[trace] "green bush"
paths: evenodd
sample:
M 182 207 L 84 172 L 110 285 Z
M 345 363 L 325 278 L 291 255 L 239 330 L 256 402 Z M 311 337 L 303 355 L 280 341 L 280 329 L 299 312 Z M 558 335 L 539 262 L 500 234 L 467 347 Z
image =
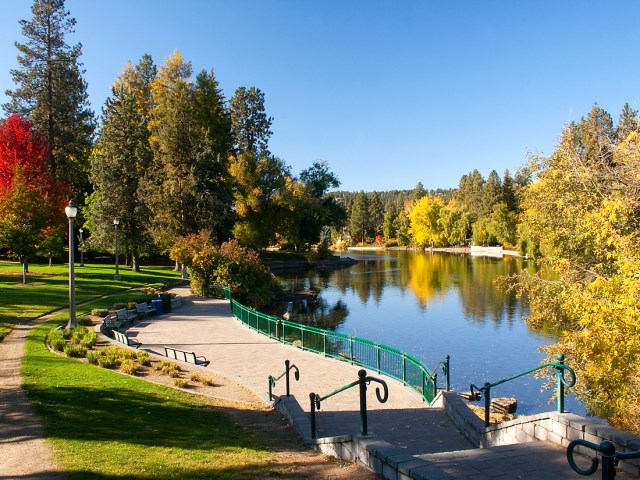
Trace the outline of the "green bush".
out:
M 65 341 L 63 330 L 55 328 L 50 330 L 47 336 L 50 344 L 53 349 L 57 351 L 63 351 L 66 344 L 66 339 Z
M 94 365 L 98 365 L 99 361 L 99 357 L 100 358 L 103 356 L 100 350 L 89 350 L 91 351 L 87 351 L 86 357 L 89 363 Z
M 118 357 L 103 355 L 98 358 L 98 365 L 101 367 L 109 369 L 114 369 L 118 367 L 119 363 Z
M 81 316 L 77 318 L 77 321 L 80 326 L 88 326 L 92 325 L 93 322 L 92 321 L 88 316 Z
M 127 304 L 127 308 L 130 310 L 135 310 L 136 308 L 136 302 L 128 302 Z
M 128 304 L 126 303 L 115 303 L 113 307 L 116 310 L 118 310 L 129 307 L 128 306 Z
M 85 357 L 87 352 L 87 349 L 80 345 L 68 344 L 64 346 L 64 352 L 67 356 L 72 357 Z
M 185 379 L 177 378 L 174 381 L 174 386 L 181 388 L 186 388 L 189 386 L 189 382 Z
M 104 318 L 105 317 L 109 314 L 109 313 L 108 309 L 101 308 L 91 309 L 91 315 Z
M 73 331 L 74 330 L 65 328 L 61 330 L 62 334 L 65 339 L 69 339 L 71 338 L 73 334 Z

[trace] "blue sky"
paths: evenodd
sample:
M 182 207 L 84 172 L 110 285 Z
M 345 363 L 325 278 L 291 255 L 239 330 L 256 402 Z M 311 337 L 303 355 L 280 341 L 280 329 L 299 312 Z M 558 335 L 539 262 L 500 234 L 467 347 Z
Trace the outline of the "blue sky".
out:
M 512 172 L 526 161 L 528 151 L 550 154 L 564 125 L 585 115 L 596 101 L 616 118 L 625 102 L 640 110 L 640 2 L 632 1 L 411 1 L 343 0 L 339 1 L 283 0 L 222 1 L 210 0 L 67 0 L 66 5 L 77 21 L 76 32 L 69 42 L 83 42 L 83 59 L 93 109 L 99 112 L 111 85 L 127 61 L 136 62 L 146 52 L 159 64 L 176 49 L 199 70 L 213 68 L 227 99 L 240 86 L 256 86 L 265 93 L 267 113 L 274 118 L 270 150 L 290 165 L 296 174 L 316 160 L 326 160 L 342 182 L 342 189 L 356 191 L 411 189 L 420 180 L 426 188 L 456 187 L 461 176 L 476 168 L 486 177 L 493 168 L 501 174 L 507 169 Z M 4 90 L 14 87 L 8 70 L 17 66 L 14 41 L 22 39 L 18 20 L 31 17 L 29 0 L 3 0 L 0 21 L 0 102 L 5 103 Z

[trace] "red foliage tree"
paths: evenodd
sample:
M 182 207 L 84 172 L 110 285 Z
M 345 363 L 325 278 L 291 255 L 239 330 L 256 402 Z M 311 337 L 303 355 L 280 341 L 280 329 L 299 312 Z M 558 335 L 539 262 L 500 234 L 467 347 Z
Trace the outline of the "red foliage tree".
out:
M 26 275 L 27 257 L 34 254 L 39 246 L 57 232 L 60 239 L 60 231 L 65 227 L 64 207 L 68 199 L 69 187 L 55 180 L 47 170 L 48 148 L 44 137 L 34 130 L 29 121 L 14 115 L 0 123 L 0 248 L 5 248 L 14 256 L 23 262 Z M 60 250 L 64 247 L 61 243 Z

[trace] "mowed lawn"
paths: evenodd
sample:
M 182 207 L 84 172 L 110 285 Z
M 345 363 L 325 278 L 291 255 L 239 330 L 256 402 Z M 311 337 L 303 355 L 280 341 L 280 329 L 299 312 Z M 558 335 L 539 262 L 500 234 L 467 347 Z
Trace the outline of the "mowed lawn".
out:
M 9 333 L 13 325 L 61 308 L 68 308 L 69 289 L 68 264 L 50 266 L 36 264 L 30 265 L 26 284 L 22 285 L 22 266 L 16 262 L 0 262 L 0 340 Z M 143 267 L 142 272 L 133 272 L 125 268 L 120 269 L 122 280 L 114 281 L 114 265 L 85 264 L 84 268 L 75 265 L 76 303 L 81 303 L 105 295 L 109 295 L 147 284 L 162 284 L 180 279 L 180 275 L 169 267 Z M 110 300 L 112 304 L 118 300 Z

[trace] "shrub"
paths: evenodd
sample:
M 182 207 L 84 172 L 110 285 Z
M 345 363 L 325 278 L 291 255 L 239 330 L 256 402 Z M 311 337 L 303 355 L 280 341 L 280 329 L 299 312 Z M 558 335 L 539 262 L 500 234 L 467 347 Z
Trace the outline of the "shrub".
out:
M 189 386 L 189 382 L 185 379 L 180 378 L 176 378 L 174 381 L 174 386 L 181 388 L 186 388 Z
M 127 308 L 130 310 L 135 310 L 136 308 L 136 302 L 128 302 L 127 304 Z
M 123 359 L 120 365 L 120 370 L 127 374 L 134 375 L 137 371 L 137 366 L 133 359 Z
M 150 366 L 151 364 L 151 359 L 149 353 L 144 351 L 139 351 L 141 352 L 136 352 L 136 356 L 137 360 L 141 365 L 146 366 Z
M 71 329 L 65 329 L 67 328 L 60 330 L 61 331 L 63 336 L 65 339 L 69 339 L 71 338 L 73 334 L 73 330 Z
M 99 361 L 99 358 L 103 356 L 100 350 L 92 350 L 87 352 L 86 357 L 89 363 L 94 365 L 98 365 Z
M 91 309 L 91 315 L 103 318 L 107 316 L 109 313 L 110 312 L 106 309 L 101 308 Z
M 180 373 L 180 369 L 178 365 L 170 362 L 167 360 L 163 360 L 153 366 L 152 368 L 157 371 L 174 378 L 179 377 Z
M 91 318 L 87 316 L 79 316 L 77 319 L 78 324 L 81 326 L 89 326 L 93 324 L 93 322 Z
M 110 369 L 114 369 L 118 367 L 119 362 L 117 357 L 110 355 L 103 355 L 99 357 L 98 358 L 98 365 L 104 368 Z
M 87 352 L 86 348 L 80 345 L 79 345 L 68 344 L 64 346 L 64 352 L 67 356 L 72 357 L 85 357 Z
M 93 331 L 89 331 L 83 338 L 80 343 L 82 346 L 87 347 L 87 348 L 92 347 L 96 344 L 97 338 L 97 333 Z
M 125 308 L 127 308 L 127 303 L 115 303 L 113 307 L 114 309 L 119 310 Z
M 56 328 L 49 331 L 47 336 L 50 344 L 53 349 L 57 351 L 63 351 L 66 343 L 64 336 L 63 331 Z

